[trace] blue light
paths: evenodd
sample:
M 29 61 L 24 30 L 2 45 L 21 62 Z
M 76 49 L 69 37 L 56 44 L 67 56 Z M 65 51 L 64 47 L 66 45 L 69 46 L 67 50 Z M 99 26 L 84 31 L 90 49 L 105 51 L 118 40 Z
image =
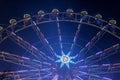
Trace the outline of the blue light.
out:
M 60 63 L 60 68 L 62 68 L 65 64 L 68 69 L 70 68 L 70 63 L 73 64 L 74 64 L 76 63 L 72 60 L 75 59 L 77 56 L 78 55 L 74 56 L 70 56 L 70 51 L 68 54 L 64 54 L 64 53 L 63 51 L 61 56 L 56 54 L 57 59 L 58 58 L 55 62 L 60 62 L 61 64 Z

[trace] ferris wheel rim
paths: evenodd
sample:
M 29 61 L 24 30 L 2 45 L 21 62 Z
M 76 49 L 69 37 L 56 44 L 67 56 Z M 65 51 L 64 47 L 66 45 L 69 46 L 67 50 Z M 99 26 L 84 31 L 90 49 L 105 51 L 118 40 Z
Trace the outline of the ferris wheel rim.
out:
M 93 23 L 94 24 L 87 22 L 80 22 L 79 20 L 75 20 L 75 17 L 74 20 L 69 20 L 63 19 L 58 21 L 61 22 L 68 22 L 81 24 L 91 26 L 89 27 L 93 27 L 97 28 L 101 30 L 103 28 L 98 25 L 96 25 Z M 44 24 L 48 23 L 57 22 L 57 20 L 54 20 L 50 19 L 52 20 L 40 21 L 42 22 L 37 22 L 36 25 Z M 14 31 L 16 33 L 20 31 L 33 26 L 33 24 L 28 24 L 30 25 L 25 26 L 27 25 L 21 25 L 23 26 L 19 29 Z M 120 40 L 120 36 L 114 33 L 113 32 L 106 29 L 105 30 L 105 31 L 115 37 Z M 0 31 L 0 35 L 3 35 L 1 34 L 9 28 L 12 28 L 13 26 L 14 25 L 9 25 L 9 26 Z M 10 36 L 6 36 L 0 40 L 0 44 L 2 42 Z M 25 19 L 20 19 L 22 20 L 18 20 L 16 25 L 15 26 L 18 24 L 25 21 L 23 20 Z M 52 13 L 45 13 L 44 16 L 48 16 L 53 15 Z M 107 24 L 109 24 L 108 21 L 106 21 L 102 19 L 99 19 L 102 21 L 106 23 Z M 40 16 L 36 15 L 33 15 L 32 18 L 37 18 Z M 64 15 L 68 13 L 64 12 L 60 12 L 59 14 L 60 14 Z M 95 17 L 90 15 L 86 15 L 89 17 L 95 19 Z M 78 15 L 82 15 L 79 13 L 73 13 L 71 14 Z M 119 27 L 115 25 L 116 27 L 116 29 L 120 30 L 120 28 Z

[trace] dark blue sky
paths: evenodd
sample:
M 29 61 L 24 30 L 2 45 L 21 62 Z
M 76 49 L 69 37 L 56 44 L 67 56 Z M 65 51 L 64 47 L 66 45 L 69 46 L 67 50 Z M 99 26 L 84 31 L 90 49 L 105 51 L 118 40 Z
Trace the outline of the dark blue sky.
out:
M 82 10 L 87 10 L 91 15 L 95 15 L 97 13 L 101 13 L 104 17 L 105 19 L 114 18 L 118 20 L 119 23 L 119 19 L 118 18 L 120 17 L 119 13 L 120 15 L 120 8 L 119 10 L 120 5 L 118 4 L 120 4 L 119 0 L 33 0 L 35 1 L 31 0 L 18 0 L 20 1 L 16 0 L 0 0 L 0 23 L 7 24 L 8 20 L 11 18 L 15 17 L 22 18 L 23 14 L 25 13 L 36 14 L 38 10 L 42 9 L 43 10 L 47 12 L 50 12 L 53 8 L 57 8 L 61 11 L 65 11 L 67 8 L 71 8 L 75 10 L 77 12 L 81 11 Z

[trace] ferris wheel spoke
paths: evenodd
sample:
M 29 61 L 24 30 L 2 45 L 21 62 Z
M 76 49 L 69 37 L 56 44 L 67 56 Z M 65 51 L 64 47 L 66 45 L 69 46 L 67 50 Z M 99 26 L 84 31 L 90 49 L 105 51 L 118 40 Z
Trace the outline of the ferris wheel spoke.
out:
M 84 79 L 80 77 L 82 76 L 75 76 L 75 79 L 73 80 L 82 80 Z
M 50 50 L 50 52 L 54 57 L 54 52 L 55 54 L 54 50 L 47 39 L 45 38 L 43 33 L 41 32 L 39 27 L 37 25 L 35 21 L 32 21 L 33 25 L 34 24 L 33 28 L 36 33 L 38 37 L 42 43 L 46 48 L 49 52 Z
M 40 71 L 38 70 L 21 70 L 19 71 L 13 71 L 9 72 L 11 71 L 7 72 L 0 72 L 1 75 L 6 77 L 3 78 L 6 79 L 18 80 L 23 80 L 28 79 L 33 77 L 37 77 L 37 80 L 39 76 L 40 78 Z
M 78 35 L 80 31 L 81 24 L 80 24 L 82 21 L 82 19 L 80 19 L 80 23 L 79 23 L 74 37 L 73 42 L 70 49 L 70 52 L 71 54 L 75 46 L 78 36 Z
M 103 50 L 104 51 L 100 51 L 93 55 L 87 57 L 87 58 L 77 61 L 76 64 L 80 64 L 78 63 L 82 64 L 86 64 L 90 65 L 104 59 L 110 56 L 118 53 L 120 48 L 120 44 L 116 44 L 112 46 Z
M 54 80 L 58 80 L 59 75 L 58 74 L 54 74 L 56 75 L 51 79 Z
M 90 73 L 97 74 L 107 74 L 116 73 L 120 73 L 120 63 L 115 63 L 113 64 L 104 64 L 93 67 L 89 69 L 90 71 Z
M 22 78 L 17 79 L 18 80 L 39 80 L 43 79 L 44 76 L 40 76 L 40 73 L 36 73 L 32 74 L 28 75 L 30 76 L 26 76 Z M 15 80 L 16 80 L 16 79 L 15 79 Z
M 104 26 L 92 39 L 85 45 L 85 47 L 80 50 L 79 54 L 81 57 L 85 56 L 90 49 L 94 46 L 96 42 L 100 40 L 106 32 L 105 29 L 107 29 L 108 26 Z
M 42 65 L 42 64 L 34 61 L 26 57 L 23 57 L 16 55 L 5 52 L 0 52 L 0 60 L 11 63 L 22 66 L 30 68 L 36 68 L 36 69 L 41 67 Z
M 5 52 L 0 52 L 0 60 L 4 61 L 18 65 L 30 68 L 39 69 L 43 66 L 51 66 L 51 64 L 47 62 L 41 62 L 37 60 L 28 58 L 28 57 L 19 56 L 14 54 L 12 54 Z
M 4 72 L 0 72 L 0 75 L 5 76 L 5 79 L 9 78 L 13 78 L 15 80 L 20 78 L 29 77 L 31 74 L 31 76 L 37 72 L 39 71 L 37 70 L 21 70 L 19 71 L 14 71 Z
M 61 52 L 62 53 L 63 46 L 62 41 L 61 32 L 60 28 L 59 19 L 57 16 L 56 19 L 57 23 L 56 21 L 57 25 L 58 33 L 59 40 L 59 44 Z
M 79 71 L 80 70 L 87 70 L 87 72 L 94 74 L 107 74 L 116 73 L 120 73 L 120 63 L 115 63 L 113 64 L 105 64 L 97 65 L 93 65 L 87 66 L 89 65 L 84 66 L 80 66 L 75 68 L 76 69 Z
M 102 51 L 96 53 L 93 58 L 91 63 L 90 64 L 90 65 L 100 61 L 101 60 L 102 60 L 108 57 L 118 53 L 119 51 L 120 53 L 120 44 L 115 44 L 117 45 L 113 45 L 112 47 L 107 48 Z M 89 59 L 89 61 L 90 61 L 90 60 Z
M 38 69 L 34 69 L 32 70 L 26 70 L 14 71 L 4 72 L 0 72 L 0 76 L 3 76 L 5 78 L 3 79 L 8 79 L 9 78 L 13 80 L 27 80 L 38 79 L 42 79 L 43 76 L 44 78 L 44 74 L 42 77 L 41 73 L 44 73 L 47 74 L 51 72 L 46 70 L 43 71 L 42 69 L 42 71 Z
M 107 78 L 107 77 L 101 77 L 102 76 L 96 75 L 96 74 L 91 74 L 91 73 L 83 72 L 83 71 L 78 71 L 78 73 L 75 75 L 75 77 L 83 77 L 83 80 L 84 78 L 87 78 L 88 80 L 112 80 L 113 79 Z M 81 79 L 82 79 L 82 78 Z
M 7 33 L 11 36 L 9 38 L 19 45 L 20 46 L 30 53 L 35 57 L 37 58 L 35 59 L 42 60 L 48 60 L 49 59 L 46 54 L 41 51 L 38 50 L 40 49 L 38 49 L 34 46 L 32 45 L 28 42 L 24 40 L 19 36 L 18 36 L 13 32 L 9 32 Z

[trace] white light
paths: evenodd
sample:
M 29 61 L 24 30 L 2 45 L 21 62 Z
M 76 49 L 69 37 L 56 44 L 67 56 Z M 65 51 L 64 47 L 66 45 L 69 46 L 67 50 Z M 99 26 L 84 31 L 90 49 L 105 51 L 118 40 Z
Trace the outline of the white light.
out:
M 60 62 L 61 63 L 60 68 L 62 68 L 65 64 L 69 70 L 70 67 L 69 65 L 71 64 L 69 63 L 74 64 L 76 63 L 72 60 L 74 59 L 78 56 L 70 56 L 70 52 L 66 54 L 65 55 L 63 51 L 61 56 L 56 54 L 55 56 L 58 58 L 55 62 Z
M 64 55 L 61 57 L 61 61 L 64 63 L 69 63 L 70 61 L 70 57 L 66 55 Z

